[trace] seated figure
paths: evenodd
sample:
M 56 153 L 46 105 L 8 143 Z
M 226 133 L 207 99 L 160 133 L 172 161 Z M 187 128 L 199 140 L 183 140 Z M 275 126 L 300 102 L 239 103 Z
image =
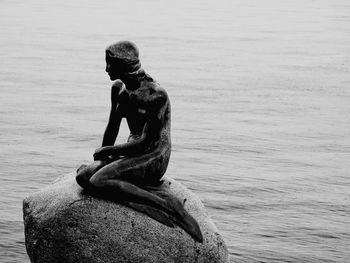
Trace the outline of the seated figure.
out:
M 103 138 L 102 147 L 97 149 L 94 154 L 94 163 L 87 165 L 83 165 L 77 170 L 76 182 L 89 193 L 103 196 L 127 203 L 134 208 L 145 213 L 159 221 L 170 226 L 174 223 L 180 226 L 185 230 L 195 239 L 201 242 L 203 238 L 197 222 L 184 210 L 182 202 L 161 190 L 161 179 L 167 168 L 171 151 L 170 122 L 170 103 L 166 91 L 145 72 L 141 67 L 138 50 L 135 44 L 129 41 L 121 41 L 106 47 L 106 71 L 113 82 L 111 90 L 111 108 L 109 120 Z M 130 135 L 126 143 L 114 145 L 118 133 L 122 118 L 126 118 L 127 123 L 130 131 Z

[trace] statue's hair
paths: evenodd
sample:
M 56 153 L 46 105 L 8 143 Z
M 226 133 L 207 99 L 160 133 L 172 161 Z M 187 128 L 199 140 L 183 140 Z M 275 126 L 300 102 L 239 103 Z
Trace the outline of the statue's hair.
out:
M 124 40 L 125 41 L 120 41 L 115 43 L 111 45 L 106 48 L 106 53 L 107 51 L 111 58 L 117 58 L 123 60 L 132 61 L 139 60 L 139 51 L 137 47 L 133 42 Z
M 137 79 L 146 78 L 150 80 L 153 80 L 149 75 L 145 73 L 143 69 L 141 68 L 141 64 L 139 58 L 139 51 L 137 47 L 134 43 L 130 41 L 125 40 L 114 43 L 106 48 L 106 55 L 120 65 L 124 72 L 122 72 L 130 78 Z

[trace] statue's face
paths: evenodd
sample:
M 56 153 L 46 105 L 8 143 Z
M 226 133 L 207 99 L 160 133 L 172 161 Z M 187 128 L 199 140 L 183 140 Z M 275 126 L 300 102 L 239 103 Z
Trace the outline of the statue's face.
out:
M 122 75 L 123 69 L 122 71 L 121 65 L 118 65 L 118 63 L 107 55 L 106 56 L 106 68 L 105 70 L 108 74 L 111 80 L 115 80 L 120 78 Z

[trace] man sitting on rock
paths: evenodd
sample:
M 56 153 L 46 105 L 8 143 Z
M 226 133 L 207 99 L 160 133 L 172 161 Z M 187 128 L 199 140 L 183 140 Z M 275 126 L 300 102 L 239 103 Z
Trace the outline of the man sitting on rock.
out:
M 172 226 L 171 221 L 179 225 L 198 241 L 203 241 L 201 232 L 197 223 L 185 210 L 181 202 L 170 195 L 157 194 L 157 187 L 161 184 L 160 180 L 166 171 L 170 156 L 171 150 L 170 123 L 170 103 L 166 91 L 146 73 L 141 67 L 138 50 L 135 44 L 129 41 L 120 41 L 106 48 L 106 71 L 113 82 L 111 90 L 111 108 L 109 120 L 103 138 L 102 147 L 97 149 L 94 154 L 94 162 L 89 165 L 82 165 L 77 172 L 76 180 L 79 185 L 89 192 L 110 197 L 120 198 L 134 205 L 133 207 L 148 214 L 165 224 Z M 122 118 L 126 118 L 130 131 L 130 135 L 126 143 L 114 145 L 118 133 Z M 159 213 L 155 215 L 159 208 Z

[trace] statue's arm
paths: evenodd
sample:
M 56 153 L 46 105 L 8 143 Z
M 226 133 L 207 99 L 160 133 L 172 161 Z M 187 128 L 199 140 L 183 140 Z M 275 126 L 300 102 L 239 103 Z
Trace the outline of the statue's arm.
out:
M 138 139 L 125 143 L 114 146 L 111 146 L 107 148 L 108 155 L 125 156 L 131 156 L 139 154 L 144 152 L 148 147 L 151 142 L 160 138 L 156 137 L 159 136 L 162 125 L 162 121 L 164 121 L 164 116 L 165 112 L 164 108 L 167 107 L 168 99 L 167 94 L 162 91 L 153 94 L 150 97 L 148 103 L 149 103 L 148 112 L 148 119 L 144 127 L 142 134 Z
M 102 142 L 102 147 L 107 146 L 113 145 L 114 144 L 119 132 L 122 116 L 118 101 L 119 94 L 122 87 L 122 83 L 118 81 L 113 84 L 113 85 L 111 89 L 111 107 L 109 119 L 107 126 L 105 130 Z

